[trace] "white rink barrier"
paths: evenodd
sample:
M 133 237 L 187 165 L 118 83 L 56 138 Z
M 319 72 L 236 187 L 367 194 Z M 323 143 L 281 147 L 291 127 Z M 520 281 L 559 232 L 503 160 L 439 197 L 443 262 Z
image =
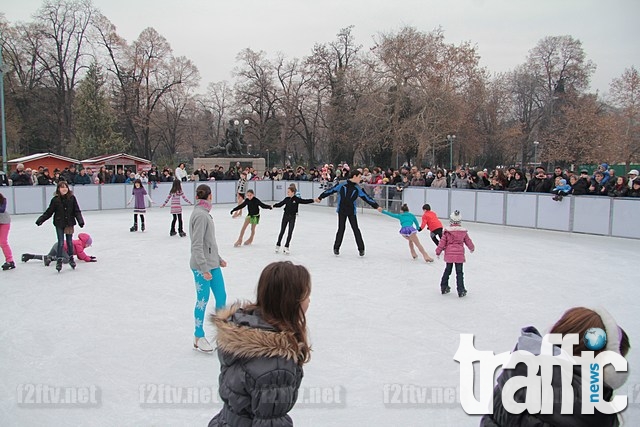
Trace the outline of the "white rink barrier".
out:
M 464 221 L 510 226 L 640 239 L 640 224 L 637 213 L 640 208 L 640 199 L 590 196 L 568 196 L 559 202 L 552 199 L 553 195 L 537 193 L 517 193 L 476 190 L 440 189 L 409 187 L 397 195 L 391 186 L 383 186 L 382 190 L 373 185 L 365 185 L 366 192 L 373 197 L 375 192 L 382 195 L 382 199 L 377 199 L 384 207 L 397 211 L 401 202 L 407 204 L 412 213 L 421 216 L 423 204 L 429 203 L 432 209 L 445 219 L 452 210 L 461 210 Z M 95 210 L 124 209 L 131 195 L 132 184 L 107 184 L 103 185 L 79 185 L 71 187 L 83 211 Z M 7 210 L 12 214 L 33 214 L 45 212 L 56 186 L 19 186 L 15 187 L 0 187 L 0 191 L 8 201 Z M 286 191 L 290 184 L 296 184 L 301 198 L 316 198 L 323 190 L 321 183 L 301 181 L 249 181 L 248 188 L 253 189 L 257 197 L 264 201 L 281 200 L 286 196 Z M 213 204 L 236 204 L 236 181 L 206 181 L 202 182 L 182 182 L 182 189 L 188 199 L 194 201 L 196 187 L 201 184 L 209 185 L 213 191 Z M 173 183 L 159 183 L 155 189 L 151 184 L 144 184 L 151 198 L 158 204 L 163 203 Z M 333 206 L 335 198 L 322 199 L 321 205 Z M 364 210 L 370 207 L 360 201 L 359 205 Z

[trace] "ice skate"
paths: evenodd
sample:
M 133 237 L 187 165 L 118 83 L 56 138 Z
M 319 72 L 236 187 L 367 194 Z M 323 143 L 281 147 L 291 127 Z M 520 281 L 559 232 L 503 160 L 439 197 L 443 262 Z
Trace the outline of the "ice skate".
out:
M 467 292 L 466 290 L 463 290 L 458 292 L 458 296 L 461 298 L 465 296 L 466 296 Z
M 35 258 L 35 255 L 31 254 L 22 254 L 21 259 L 22 262 L 27 262 L 27 261 Z
M 213 350 L 213 348 L 205 337 L 199 337 L 201 338 L 194 337 L 194 341 L 193 346 L 194 350 L 197 350 L 206 353 L 211 353 Z
M 135 232 L 139 229 L 138 228 L 137 224 L 135 224 L 130 228 L 130 232 Z
M 174 236 L 178 234 L 173 230 L 171 230 L 169 234 L 170 236 Z
M 14 260 L 10 262 L 5 262 L 2 266 L 2 270 L 6 271 L 7 270 L 14 269 L 16 268 Z
M 283 254 L 288 255 L 290 254 L 290 251 L 288 247 L 284 247 Z
M 52 257 L 45 255 L 43 258 L 44 266 L 48 267 L 49 266 L 50 266 L 52 259 Z
M 141 231 L 144 232 L 145 230 L 145 225 L 143 222 L 141 225 Z
M 75 260 L 73 256 L 70 256 L 69 259 L 69 265 L 73 268 L 71 269 L 75 269 L 76 268 L 76 264 Z
M 450 289 L 451 290 L 449 286 L 445 287 L 447 288 L 443 288 L 442 287 L 441 292 L 443 295 L 450 293 Z
M 434 262 L 433 258 L 429 257 L 430 256 L 425 256 L 424 259 L 425 262 L 429 263 Z
M 338 256 L 340 254 L 339 249 L 335 248 L 333 250 L 334 255 Z
M 55 267 L 58 272 L 60 272 L 62 268 L 62 263 L 63 259 L 64 258 L 61 257 L 57 258 L 56 265 Z
M 253 241 L 252 239 L 249 239 L 245 241 L 244 244 L 245 245 L 251 245 Z
M 242 243 L 239 239 L 238 242 L 237 240 L 234 244 L 234 247 L 240 247 Z
M 180 237 L 186 237 L 186 233 L 182 231 L 180 231 L 179 234 Z
M 359 250 L 359 256 L 363 257 L 365 255 L 365 251 L 363 250 Z
M 281 248 L 279 245 L 276 245 L 275 248 L 275 253 L 279 253 Z

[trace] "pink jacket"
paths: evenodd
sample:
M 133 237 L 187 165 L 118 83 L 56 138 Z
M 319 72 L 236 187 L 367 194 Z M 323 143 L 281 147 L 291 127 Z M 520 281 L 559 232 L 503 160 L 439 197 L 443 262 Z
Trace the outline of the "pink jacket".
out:
M 84 251 L 85 247 L 91 246 L 92 240 L 89 234 L 83 233 L 78 234 L 78 239 L 73 239 L 73 249 L 74 255 L 77 258 L 86 262 L 90 262 L 91 258 Z M 63 244 L 63 248 L 64 252 L 67 252 L 66 240 Z
M 435 252 L 439 256 L 443 250 L 445 252 L 444 259 L 445 263 L 465 263 L 465 252 L 464 245 L 466 245 L 472 253 L 474 251 L 475 247 L 466 229 L 460 226 L 450 226 L 445 228 L 442 238 Z

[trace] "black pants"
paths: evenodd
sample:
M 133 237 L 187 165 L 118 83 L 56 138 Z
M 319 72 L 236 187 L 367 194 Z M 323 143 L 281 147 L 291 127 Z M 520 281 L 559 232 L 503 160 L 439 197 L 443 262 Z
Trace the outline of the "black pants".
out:
M 67 252 L 69 256 L 73 256 L 73 245 L 72 240 L 73 234 L 64 234 L 64 228 L 58 227 L 56 225 L 57 243 L 56 254 L 57 258 L 63 258 L 63 249 L 64 241 L 66 238 L 67 248 Z
M 342 243 L 346 226 L 346 220 L 348 219 L 356 240 L 358 251 L 364 251 L 365 247 L 361 232 L 358 226 L 356 213 L 352 213 L 346 214 L 339 212 L 338 215 L 338 228 L 334 244 L 334 248 L 339 250 Z
M 464 284 L 463 273 L 463 263 L 455 263 L 456 275 L 456 281 L 457 289 L 458 293 L 465 290 Z M 447 263 L 445 270 L 442 277 L 440 286 L 442 291 L 447 288 L 450 275 L 451 275 L 454 263 Z
M 178 230 L 179 232 L 183 232 L 183 223 L 182 214 L 172 214 L 173 216 L 170 232 L 175 232 L 175 228 L 176 220 L 178 221 Z
M 443 230 L 441 227 L 430 232 L 430 236 L 432 240 L 436 245 L 436 246 L 439 245 L 439 241 L 442 237 Z
M 134 225 L 136 225 L 137 227 L 138 221 L 138 215 L 140 216 L 141 224 L 144 225 L 145 223 L 145 219 L 144 214 L 135 214 L 134 212 Z
M 281 241 L 285 231 L 288 225 L 288 233 L 285 245 L 285 247 L 289 247 L 295 225 L 296 219 L 296 215 L 283 215 L 281 223 L 281 227 L 277 242 L 277 246 L 281 246 Z

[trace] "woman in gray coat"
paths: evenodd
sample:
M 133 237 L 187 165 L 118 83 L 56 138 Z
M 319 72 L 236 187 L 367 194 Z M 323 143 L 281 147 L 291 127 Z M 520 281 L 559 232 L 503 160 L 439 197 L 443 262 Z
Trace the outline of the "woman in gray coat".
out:
M 215 237 L 215 228 L 213 220 L 210 214 L 212 197 L 211 188 L 203 183 L 196 188 L 196 205 L 191 215 L 189 227 L 191 242 L 191 250 L 190 267 L 194 275 L 197 297 L 194 313 L 195 323 L 194 349 L 209 353 L 214 350 L 205 337 L 203 326 L 204 317 L 210 293 L 214 294 L 216 311 L 226 306 L 226 295 L 224 279 L 222 274 L 221 267 L 226 267 L 227 263 L 220 257 Z
M 289 427 L 294 425 L 288 414 L 295 404 L 303 375 L 303 364 L 310 360 L 310 347 L 307 340 L 306 319 L 305 314 L 309 305 L 311 288 L 310 274 L 305 267 L 287 261 L 271 263 L 263 270 L 259 279 L 255 304 L 235 305 L 217 312 L 212 318 L 217 330 L 217 350 L 220 362 L 219 391 L 224 407 L 209 423 L 209 427 Z

